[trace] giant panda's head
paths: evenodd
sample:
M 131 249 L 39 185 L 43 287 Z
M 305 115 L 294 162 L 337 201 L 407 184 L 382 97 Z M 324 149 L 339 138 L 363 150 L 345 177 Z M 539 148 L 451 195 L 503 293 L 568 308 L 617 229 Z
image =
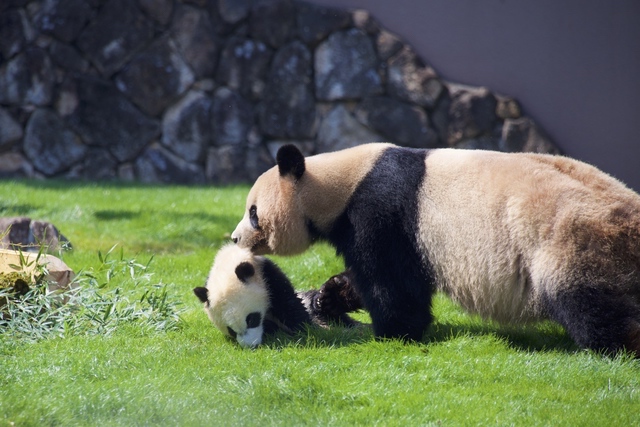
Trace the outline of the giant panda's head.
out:
M 279 330 L 290 333 L 300 330 L 312 320 L 303 303 L 285 274 L 271 261 L 261 256 L 255 256 L 248 250 L 232 243 L 221 248 L 216 256 L 208 277 L 206 287 L 196 287 L 193 291 L 204 305 L 204 310 L 214 325 L 224 334 L 236 340 L 244 347 L 255 347 L 261 344 L 265 333 L 272 333 Z
M 235 339 L 244 347 L 255 347 L 261 343 L 264 329 L 263 324 L 269 305 L 269 297 L 262 274 L 261 259 L 252 255 L 250 251 L 234 245 L 228 245 L 220 249 L 215 259 L 207 280 L 206 287 L 198 287 L 194 289 L 194 293 L 204 304 L 204 309 L 213 324 L 224 334 Z
M 289 255 L 303 252 L 311 243 L 311 238 L 306 217 L 299 202 L 297 195 L 297 187 L 305 172 L 305 159 L 299 150 L 293 145 L 285 145 L 277 152 L 277 166 L 267 171 L 258 178 L 247 197 L 245 213 L 243 218 L 232 234 L 232 238 L 240 247 L 249 248 L 254 254 L 276 254 Z
M 250 249 L 255 254 L 293 255 L 305 251 L 317 237 L 326 237 L 339 217 L 345 210 L 348 202 L 356 189 L 372 168 L 383 151 L 391 145 L 378 143 L 376 144 L 365 144 L 340 151 L 315 155 L 307 158 L 293 145 L 285 145 L 280 148 L 276 157 L 277 164 L 258 178 L 248 195 L 244 216 L 232 234 L 232 238 L 239 246 Z

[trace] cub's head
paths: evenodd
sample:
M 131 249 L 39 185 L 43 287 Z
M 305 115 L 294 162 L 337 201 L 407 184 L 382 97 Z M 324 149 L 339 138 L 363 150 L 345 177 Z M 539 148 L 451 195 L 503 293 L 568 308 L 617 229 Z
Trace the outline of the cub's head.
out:
M 277 153 L 277 166 L 267 171 L 257 179 L 248 196 L 244 216 L 232 234 L 232 240 L 241 247 L 250 249 L 254 254 L 273 254 L 290 255 L 302 252 L 310 245 L 312 240 L 309 230 L 309 220 L 305 216 L 298 195 L 298 187 L 301 181 L 305 179 L 305 158 L 294 145 L 284 145 Z
M 270 305 L 269 296 L 262 273 L 262 258 L 253 256 L 249 250 L 241 248 L 236 245 L 228 245 L 220 249 L 215 259 L 207 280 L 206 287 L 196 287 L 193 292 L 204 304 L 204 309 L 213 324 L 224 334 L 236 340 L 244 347 L 254 347 L 261 344 L 264 330 L 264 320 Z

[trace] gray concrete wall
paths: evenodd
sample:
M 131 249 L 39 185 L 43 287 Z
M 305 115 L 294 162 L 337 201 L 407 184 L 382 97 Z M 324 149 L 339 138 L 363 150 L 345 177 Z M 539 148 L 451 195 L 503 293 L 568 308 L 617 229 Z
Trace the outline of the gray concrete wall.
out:
M 539 123 L 566 154 L 595 165 L 622 180 L 635 190 L 640 192 L 640 0 L 534 0 L 310 0 L 317 4 L 347 8 L 361 8 L 369 11 L 389 30 L 404 38 L 446 80 L 474 85 L 485 85 L 495 92 L 516 97 L 522 104 L 524 112 Z

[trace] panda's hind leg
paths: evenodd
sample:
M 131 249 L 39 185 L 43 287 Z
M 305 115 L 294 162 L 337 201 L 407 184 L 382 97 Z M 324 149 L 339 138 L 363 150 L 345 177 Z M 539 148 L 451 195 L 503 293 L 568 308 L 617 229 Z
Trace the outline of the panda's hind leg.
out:
M 599 284 L 595 285 L 573 286 L 558 290 L 552 294 L 548 294 L 544 299 L 545 308 L 550 318 L 560 323 L 572 338 L 580 347 L 603 352 L 607 354 L 616 354 L 624 349 L 640 359 L 640 295 L 623 291 L 620 287 Z M 637 289 L 637 286 L 632 286 L 627 289 Z

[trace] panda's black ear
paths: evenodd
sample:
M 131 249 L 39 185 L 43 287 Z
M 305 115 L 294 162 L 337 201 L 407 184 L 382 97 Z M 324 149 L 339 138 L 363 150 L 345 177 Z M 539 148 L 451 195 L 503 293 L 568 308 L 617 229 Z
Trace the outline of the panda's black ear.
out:
M 202 303 L 206 303 L 208 300 L 208 291 L 206 287 L 197 287 L 193 289 L 194 294 L 197 296 Z
M 255 274 L 255 270 L 253 266 L 253 265 L 248 262 L 242 262 L 236 267 L 235 272 L 238 279 L 244 282 Z
M 304 157 L 300 151 L 295 145 L 289 144 L 283 146 L 277 151 L 276 160 L 279 170 L 280 176 L 285 177 L 288 175 L 292 175 L 297 180 L 301 178 L 305 171 L 305 161 Z

